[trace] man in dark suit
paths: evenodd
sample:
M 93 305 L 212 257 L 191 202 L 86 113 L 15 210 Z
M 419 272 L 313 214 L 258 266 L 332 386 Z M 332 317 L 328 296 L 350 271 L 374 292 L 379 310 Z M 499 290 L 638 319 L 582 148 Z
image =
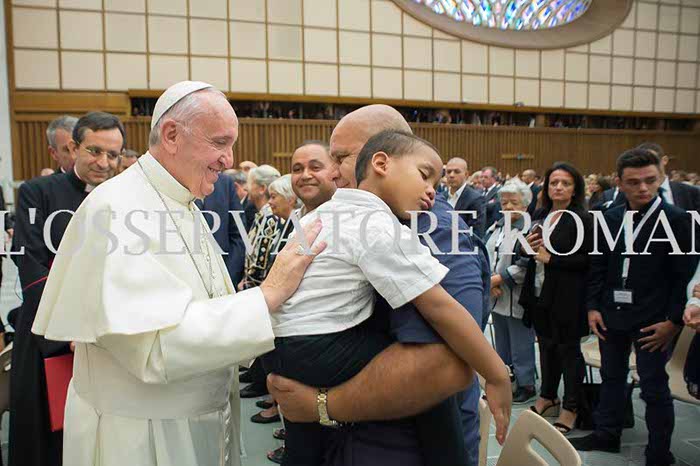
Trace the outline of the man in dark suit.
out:
M 652 151 L 636 148 L 622 154 L 617 161 L 620 190 L 626 194 L 626 204 L 608 209 L 604 215 L 608 228 L 614 232 L 622 230 L 626 210 L 636 211 L 632 221 L 633 249 L 638 255 L 625 255 L 626 245 L 620 240 L 611 248 L 606 241 L 602 246 L 600 255 L 593 255 L 588 281 L 587 305 L 589 327 L 600 339 L 602 383 L 599 402 L 595 415 L 596 430 L 588 436 L 570 440 L 577 450 L 619 452 L 623 422 L 630 348 L 634 344 L 642 398 L 646 403 L 646 419 L 649 436 L 645 453 L 647 466 L 667 466 L 676 462 L 670 450 L 674 421 L 674 411 L 666 368 L 669 347 L 683 326 L 682 316 L 687 299 L 686 288 L 697 267 L 697 257 L 687 254 L 691 249 L 691 218 L 686 212 L 663 201 L 659 189 L 663 176 L 660 160 Z M 667 241 L 672 234 L 682 254 L 673 254 L 675 246 Z M 660 221 L 665 215 L 670 232 Z
M 245 245 L 235 221 L 229 211 L 243 211 L 236 193 L 233 179 L 223 173 L 214 184 L 214 192 L 203 200 L 197 200 L 196 203 L 201 210 L 214 212 L 219 216 L 220 224 L 217 231 L 212 234 L 225 254 L 223 258 L 234 286 L 242 280 L 245 257 Z M 208 224 L 211 229 L 214 223 L 213 215 L 204 214 Z
M 663 179 L 660 186 L 661 195 L 666 203 L 677 206 L 686 211 L 691 210 L 700 210 L 700 190 L 696 187 L 673 181 L 670 180 L 666 173 L 666 169 L 669 159 L 661 146 L 655 143 L 645 142 L 638 146 L 639 149 L 650 151 L 660 158 L 661 162 L 661 171 Z
M 528 185 L 532 193 L 532 199 L 526 211 L 532 216 L 536 209 L 538 197 L 542 187 L 537 185 L 535 182 L 537 175 L 536 171 L 532 169 L 527 169 L 522 172 L 521 180 Z
M 44 228 L 48 217 L 56 211 L 67 210 L 75 212 L 91 190 L 114 175 L 124 146 L 124 128 L 116 116 L 101 112 L 92 112 L 78 120 L 69 143 L 75 166 L 66 173 L 31 179 L 20 186 L 16 208 L 15 234 L 13 240 L 13 251 L 24 249 L 24 254 L 11 256 L 18 267 L 23 296 L 23 302 L 18 316 L 12 356 L 12 375 L 11 379 L 9 465 L 26 466 L 53 466 L 61 464 L 62 450 L 62 432 L 50 432 L 44 363 L 45 358 L 70 353 L 69 343 L 52 341 L 30 333 L 55 254 L 72 215 L 65 213 L 54 216 L 48 230 L 51 247 L 44 242 Z M 35 209 L 32 215 L 29 209 Z
M 445 168 L 445 174 L 449 190 L 443 196 L 456 211 L 462 211 L 475 212 L 477 215 L 463 214 L 459 214 L 468 226 L 473 228 L 473 233 L 482 238 L 486 228 L 486 214 L 485 210 L 484 199 L 478 191 L 467 185 L 467 162 L 461 158 L 452 158 L 448 162 Z
M 493 167 L 488 166 L 481 169 L 481 182 L 483 189 L 483 195 L 486 211 L 486 217 L 485 228 L 487 229 L 502 216 L 500 203 L 498 195 L 499 188 L 497 180 L 497 169 Z

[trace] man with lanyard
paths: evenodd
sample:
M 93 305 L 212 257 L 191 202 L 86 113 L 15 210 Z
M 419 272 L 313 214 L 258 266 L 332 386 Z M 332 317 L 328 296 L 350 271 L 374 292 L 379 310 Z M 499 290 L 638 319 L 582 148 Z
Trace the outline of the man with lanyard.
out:
M 626 204 L 611 208 L 603 216 L 611 233 L 621 232 L 621 240 L 611 248 L 606 239 L 600 247 L 602 254 L 593 253 L 588 286 L 588 320 L 590 328 L 600 339 L 602 383 L 599 402 L 595 415 L 596 430 L 588 436 L 570 440 L 577 450 L 619 452 L 623 422 L 630 346 L 634 345 L 640 379 L 641 397 L 646 403 L 646 418 L 649 435 L 646 453 L 646 466 L 665 466 L 675 463 L 670 448 L 674 424 L 674 409 L 665 368 L 668 358 L 667 351 L 683 324 L 682 316 L 686 301 L 686 287 L 696 268 L 698 258 L 687 254 L 691 249 L 691 218 L 687 213 L 663 201 L 659 188 L 662 178 L 659 158 L 652 152 L 636 148 L 623 153 L 617 160 L 620 191 L 626 195 Z M 625 236 L 632 240 L 634 254 L 626 254 Z M 631 215 L 631 225 L 624 222 Z

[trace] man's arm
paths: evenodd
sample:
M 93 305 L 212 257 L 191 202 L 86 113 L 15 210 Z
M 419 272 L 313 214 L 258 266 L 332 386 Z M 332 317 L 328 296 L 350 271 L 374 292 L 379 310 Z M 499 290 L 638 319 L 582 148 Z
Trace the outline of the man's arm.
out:
M 395 343 L 379 354 L 354 377 L 343 384 L 329 390 L 328 406 L 330 418 L 343 422 L 355 422 L 396 419 L 412 416 L 425 411 L 455 393 L 468 387 L 473 379 L 473 372 L 444 344 L 407 344 Z M 269 375 L 268 388 L 280 405 L 285 417 L 295 422 L 318 422 L 319 418 L 316 401 L 317 389 L 277 375 Z M 425 374 L 430 374 L 429 380 Z

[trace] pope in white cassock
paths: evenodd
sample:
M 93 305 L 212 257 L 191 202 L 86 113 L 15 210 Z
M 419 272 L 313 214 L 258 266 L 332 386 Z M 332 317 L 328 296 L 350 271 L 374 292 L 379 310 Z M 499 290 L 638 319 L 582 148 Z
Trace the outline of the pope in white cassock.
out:
M 32 331 L 51 340 L 75 342 L 74 374 L 69 389 L 65 415 L 63 463 L 68 466 L 121 466 L 125 465 L 194 466 L 234 466 L 240 464 L 237 364 L 273 349 L 273 335 L 269 316 L 294 292 L 311 260 L 325 245 L 320 245 L 304 256 L 296 239 L 283 250 L 262 286 L 236 294 L 222 259 L 194 201 L 211 193 L 219 173 L 233 165 L 232 149 L 238 135 L 238 120 L 225 95 L 204 82 L 181 82 L 169 88 L 157 101 L 152 121 L 148 152 L 124 173 L 96 188 L 81 205 L 68 227 L 51 270 Z M 304 231 L 307 244 L 312 244 L 321 227 L 319 223 Z M 201 226 L 204 234 L 198 235 L 196 226 Z

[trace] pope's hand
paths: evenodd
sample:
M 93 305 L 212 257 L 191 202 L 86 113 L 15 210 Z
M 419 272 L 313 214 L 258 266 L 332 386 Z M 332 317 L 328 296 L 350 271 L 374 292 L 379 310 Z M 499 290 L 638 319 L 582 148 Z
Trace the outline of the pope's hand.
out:
M 267 384 L 268 390 L 279 406 L 281 412 L 285 418 L 293 422 L 302 422 L 311 423 L 319 421 L 319 417 L 317 405 L 317 389 L 278 375 L 270 374 L 267 378 Z
M 307 268 L 316 255 L 323 251 L 327 245 L 324 241 L 305 251 L 298 234 L 279 252 L 275 261 L 265 280 L 260 286 L 270 312 L 275 312 L 288 298 L 292 296 L 298 287 Z M 305 237 L 305 245 L 312 245 L 316 239 L 322 228 L 321 220 L 317 220 L 305 227 L 301 233 Z

